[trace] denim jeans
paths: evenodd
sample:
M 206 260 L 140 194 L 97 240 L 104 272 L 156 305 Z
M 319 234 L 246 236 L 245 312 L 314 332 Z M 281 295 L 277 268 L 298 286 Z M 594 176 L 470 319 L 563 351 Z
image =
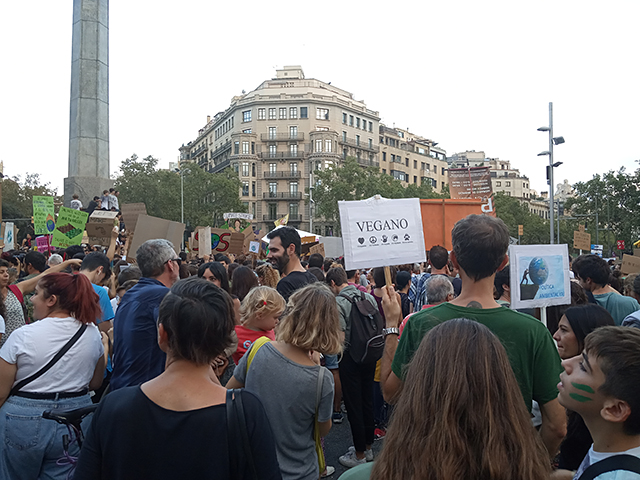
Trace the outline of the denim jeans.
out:
M 0 409 L 0 433 L 2 440 L 0 459 L 0 479 L 33 480 L 37 479 L 64 480 L 71 469 L 71 465 L 58 465 L 57 461 L 63 457 L 62 436 L 68 433 L 67 427 L 59 424 L 55 421 L 42 418 L 42 414 L 45 410 L 57 408 L 72 409 L 91 405 L 89 394 L 79 397 L 55 400 L 40 400 L 11 396 Z M 79 447 L 75 443 L 69 447 L 70 455 L 77 457 L 79 453 Z M 83 422 L 83 430 L 86 431 L 88 417 Z

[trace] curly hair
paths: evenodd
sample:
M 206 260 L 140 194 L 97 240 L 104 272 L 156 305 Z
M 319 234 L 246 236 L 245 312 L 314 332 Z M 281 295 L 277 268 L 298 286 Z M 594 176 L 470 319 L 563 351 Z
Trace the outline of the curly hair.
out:
M 266 264 L 259 265 L 255 270 L 260 280 L 261 285 L 270 287 L 275 289 L 280 279 L 280 273 L 269 264 L 265 263 Z

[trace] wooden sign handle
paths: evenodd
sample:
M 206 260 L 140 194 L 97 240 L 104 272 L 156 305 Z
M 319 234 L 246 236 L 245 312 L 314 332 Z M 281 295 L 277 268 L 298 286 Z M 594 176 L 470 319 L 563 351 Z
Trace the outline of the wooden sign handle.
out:
M 391 274 L 389 266 L 383 266 L 384 270 L 386 285 L 389 286 L 393 286 Z

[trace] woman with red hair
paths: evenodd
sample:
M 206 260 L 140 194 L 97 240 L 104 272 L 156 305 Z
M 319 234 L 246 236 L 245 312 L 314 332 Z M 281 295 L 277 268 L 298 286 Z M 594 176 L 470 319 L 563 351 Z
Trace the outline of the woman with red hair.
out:
M 0 478 L 23 479 L 49 478 L 54 479 L 65 479 L 72 465 L 67 462 L 58 462 L 63 456 L 62 435 L 67 433 L 66 427 L 42 418 L 43 411 L 55 408 L 78 408 L 92 404 L 88 391 L 101 386 L 105 365 L 104 344 L 106 336 L 102 337 L 95 323 L 100 313 L 99 298 L 86 276 L 61 273 L 52 273 L 41 277 L 31 300 L 34 306 L 34 316 L 38 321 L 15 330 L 0 350 L 0 441 L 4 447 L 0 454 Z M 69 450 L 73 456 L 74 446 L 78 454 L 78 445 L 72 445 Z

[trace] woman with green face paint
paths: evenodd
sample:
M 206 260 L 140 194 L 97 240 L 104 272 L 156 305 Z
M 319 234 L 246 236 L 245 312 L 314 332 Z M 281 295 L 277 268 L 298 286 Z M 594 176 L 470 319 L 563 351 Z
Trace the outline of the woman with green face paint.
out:
M 564 360 L 572 358 L 582 354 L 586 336 L 598 327 L 610 325 L 614 326 L 615 322 L 607 310 L 597 304 L 587 304 L 568 308 L 558 323 L 558 329 L 553 336 L 557 344 L 560 357 Z M 558 457 L 558 468 L 563 470 L 575 471 L 588 451 L 592 443 L 592 438 L 581 416 L 572 411 L 567 410 L 568 417 L 567 434 L 560 448 L 560 453 Z M 573 383 L 570 387 L 571 391 L 569 395 L 573 399 L 580 402 L 588 402 L 595 393 L 591 387 L 578 383 Z

